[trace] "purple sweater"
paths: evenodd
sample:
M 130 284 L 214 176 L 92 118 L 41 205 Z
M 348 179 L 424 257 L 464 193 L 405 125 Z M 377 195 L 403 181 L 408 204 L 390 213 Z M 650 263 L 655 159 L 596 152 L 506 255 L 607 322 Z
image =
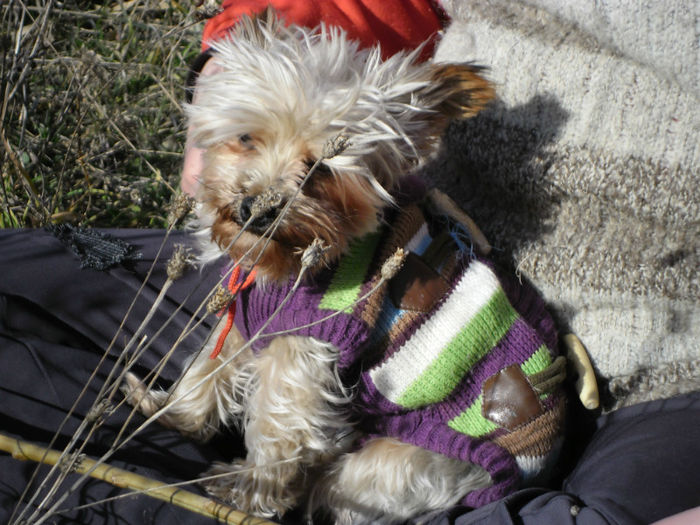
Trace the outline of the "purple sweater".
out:
M 339 350 L 338 369 L 345 384 L 356 386 L 355 416 L 368 438 L 388 436 L 455 458 L 480 465 L 491 474 L 493 485 L 467 494 L 463 503 L 477 508 L 514 490 L 522 476 L 535 475 L 544 468 L 560 434 L 565 403 L 561 390 L 561 360 L 555 360 L 556 331 L 540 297 L 532 289 L 498 277 L 491 262 L 458 250 L 460 232 L 457 226 L 426 215 L 418 204 L 404 207 L 382 230 L 355 242 L 346 256 L 334 267 L 303 283 L 252 345 L 255 352 L 265 351 L 270 335 L 284 331 L 333 343 Z M 292 289 L 292 281 L 283 286 L 254 286 L 241 293 L 235 323 L 245 338 L 251 340 Z M 401 272 L 366 298 L 365 295 L 379 283 L 381 265 L 400 246 L 411 252 Z

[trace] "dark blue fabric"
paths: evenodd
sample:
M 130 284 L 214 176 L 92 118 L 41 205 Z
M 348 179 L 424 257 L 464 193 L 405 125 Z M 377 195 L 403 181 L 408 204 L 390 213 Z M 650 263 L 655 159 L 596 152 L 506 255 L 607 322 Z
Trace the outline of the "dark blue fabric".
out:
M 114 267 L 105 272 L 81 267 L 81 259 L 44 230 L 0 231 L 0 433 L 46 446 L 102 356 L 153 260 L 163 235 L 162 231 L 111 231 L 113 235 L 123 238 L 144 256 L 130 265 L 134 268 Z M 215 460 L 225 460 L 243 449 L 240 441 L 233 435 L 225 435 L 206 446 L 190 442 L 175 432 L 154 423 L 111 459 L 108 463 L 166 482 L 182 481 L 198 476 Z M 213 520 L 149 497 L 139 496 L 127 498 L 53 518 L 48 523 L 73 524 L 212 524 Z M 162 263 L 157 266 L 115 346 L 53 448 L 61 449 L 84 416 L 124 343 L 137 328 L 165 280 L 165 264 L 176 242 L 184 242 L 183 234 L 176 233 L 165 248 Z M 0 523 L 5 523 L 37 464 L 17 460 L 0 452 Z M 155 340 L 135 371 L 142 376 L 164 355 L 219 272 L 215 272 L 175 317 L 171 327 Z M 198 271 L 191 271 L 172 287 L 150 326 L 149 337 L 182 302 L 201 277 Z M 90 457 L 98 457 L 105 452 L 130 411 L 123 405 L 94 435 L 85 451 Z M 119 494 L 124 491 L 102 481 L 90 480 L 60 508 L 67 508 Z M 185 342 L 164 371 L 163 387 L 177 377 L 185 358 L 207 335 L 209 326 L 206 322 Z M 119 402 L 123 397 L 118 391 L 114 399 Z M 194 484 L 189 490 L 202 493 Z

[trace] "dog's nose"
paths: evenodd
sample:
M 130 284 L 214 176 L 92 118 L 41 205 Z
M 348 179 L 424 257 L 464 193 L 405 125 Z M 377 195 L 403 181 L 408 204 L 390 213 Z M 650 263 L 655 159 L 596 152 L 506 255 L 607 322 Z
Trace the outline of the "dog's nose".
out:
M 241 201 L 239 211 L 239 215 L 241 222 L 245 223 L 249 220 L 252 214 L 252 206 L 255 200 L 255 197 L 249 197 L 246 197 Z
M 260 195 L 254 196 L 248 196 L 242 199 L 239 208 L 239 218 L 242 226 L 247 223 L 247 229 L 257 233 L 264 233 L 270 226 L 278 216 L 284 204 L 284 200 L 279 194 L 267 192 Z

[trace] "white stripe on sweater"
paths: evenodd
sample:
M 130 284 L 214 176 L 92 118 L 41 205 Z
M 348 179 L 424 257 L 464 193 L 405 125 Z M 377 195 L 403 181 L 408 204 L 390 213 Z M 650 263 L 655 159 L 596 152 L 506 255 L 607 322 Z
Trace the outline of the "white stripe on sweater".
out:
M 405 390 L 425 372 L 450 342 L 481 310 L 489 301 L 500 287 L 499 281 L 490 269 L 482 263 L 475 260 L 470 265 L 446 301 L 417 331 L 409 340 L 386 361 L 370 371 L 370 377 L 380 393 L 396 404 Z
M 424 221 L 419 229 L 412 237 L 405 246 L 404 249 L 418 255 L 422 255 L 430 244 L 432 240 L 428 230 L 427 224 Z

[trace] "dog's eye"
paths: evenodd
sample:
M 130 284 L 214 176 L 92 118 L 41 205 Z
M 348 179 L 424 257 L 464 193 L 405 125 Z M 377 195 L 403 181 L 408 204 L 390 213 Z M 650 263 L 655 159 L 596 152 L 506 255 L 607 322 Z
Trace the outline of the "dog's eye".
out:
M 248 148 L 252 148 L 253 144 L 252 143 L 253 139 L 251 135 L 247 133 L 246 133 L 239 136 L 239 142 L 244 146 Z
M 314 171 L 312 175 L 331 175 L 332 171 L 328 165 L 323 162 L 319 162 Z M 317 162 L 311 159 L 306 159 L 305 164 L 307 168 L 307 171 L 311 169 L 314 165 Z

